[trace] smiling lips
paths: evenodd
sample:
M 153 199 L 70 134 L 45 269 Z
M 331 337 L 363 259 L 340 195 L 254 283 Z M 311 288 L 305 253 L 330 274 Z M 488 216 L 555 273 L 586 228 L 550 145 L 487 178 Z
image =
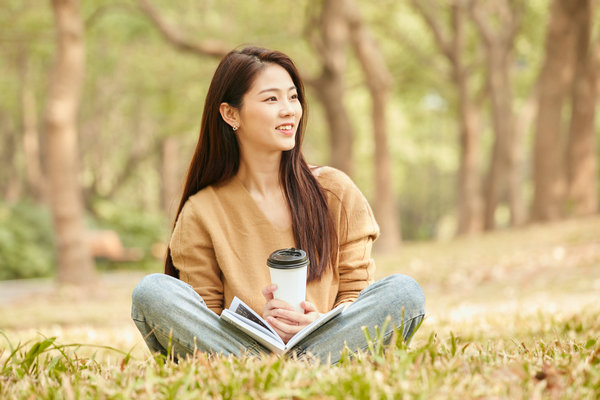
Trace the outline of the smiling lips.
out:
M 286 135 L 292 135 L 293 133 L 293 131 L 294 125 L 290 123 L 285 123 L 287 124 L 283 124 L 276 127 L 277 130 Z

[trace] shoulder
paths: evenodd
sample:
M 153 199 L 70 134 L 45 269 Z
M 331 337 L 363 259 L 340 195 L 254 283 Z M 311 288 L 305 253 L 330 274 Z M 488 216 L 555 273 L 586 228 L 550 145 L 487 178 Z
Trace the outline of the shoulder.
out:
M 328 201 L 331 211 L 347 226 L 348 234 L 345 240 L 349 240 L 367 235 L 376 238 L 379 233 L 379 229 L 371 208 L 366 198 L 357 186 L 347 174 L 342 171 L 332 167 L 322 167 L 317 179 L 327 193 Z
M 347 174 L 340 170 L 329 166 L 324 166 L 312 171 L 324 189 L 338 196 L 342 196 L 350 194 L 362 195 L 362 194 L 357 186 Z
M 342 171 L 335 168 L 326 166 L 321 168 L 320 172 L 317 178 L 321 186 L 325 191 L 328 198 L 329 205 L 334 209 L 341 207 L 347 211 L 356 210 L 360 210 L 371 214 L 370 206 L 366 198 L 359 188 L 347 174 Z
M 192 210 L 205 207 L 209 205 L 214 202 L 215 195 L 215 191 L 213 186 L 209 186 L 202 189 L 189 197 L 183 207 Z

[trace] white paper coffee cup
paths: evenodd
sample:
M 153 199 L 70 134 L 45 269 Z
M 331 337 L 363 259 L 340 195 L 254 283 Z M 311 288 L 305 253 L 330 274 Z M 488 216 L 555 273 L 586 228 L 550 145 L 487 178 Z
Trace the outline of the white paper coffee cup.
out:
M 304 312 L 300 303 L 306 299 L 306 291 L 307 269 L 309 264 L 309 260 L 305 251 L 293 248 L 275 250 L 268 258 L 267 263 L 270 270 L 271 282 L 277 284 L 277 288 L 273 294 L 274 298 L 282 300 L 294 307 L 299 312 Z

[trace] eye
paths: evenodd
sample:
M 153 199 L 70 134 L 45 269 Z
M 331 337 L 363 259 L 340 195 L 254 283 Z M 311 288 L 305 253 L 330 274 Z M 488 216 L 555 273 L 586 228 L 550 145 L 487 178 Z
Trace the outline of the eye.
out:
M 299 98 L 297 93 L 295 93 L 291 95 L 291 99 L 297 100 Z
M 270 96 L 272 97 L 267 97 L 269 98 L 265 99 L 265 101 L 270 102 L 277 101 L 277 100 L 276 96 Z

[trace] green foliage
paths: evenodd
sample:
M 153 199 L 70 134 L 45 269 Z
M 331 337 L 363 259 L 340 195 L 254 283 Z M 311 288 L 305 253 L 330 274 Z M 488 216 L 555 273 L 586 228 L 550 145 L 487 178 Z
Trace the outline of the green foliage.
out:
M 123 244 L 124 248 L 139 252 L 141 252 L 141 260 L 134 262 L 115 262 L 104 260 L 97 260 L 98 267 L 108 269 L 143 269 L 150 270 L 160 268 L 162 260 L 157 258 L 158 254 L 152 254 L 153 246 L 166 241 L 168 230 L 168 224 L 165 217 L 160 213 L 152 213 L 129 206 L 125 206 L 107 201 L 97 201 L 94 207 L 97 212 L 97 218 L 89 223 L 92 227 L 100 229 L 108 229 L 116 231 Z
M 0 280 L 39 277 L 52 275 L 55 263 L 55 255 L 50 214 L 47 209 L 38 205 L 26 202 L 18 203 L 13 205 L 0 202 Z
M 55 274 L 56 258 L 51 217 L 48 207 L 28 202 L 22 202 L 11 204 L 0 202 L 0 280 L 47 277 Z M 138 269 L 155 270 L 160 269 L 161 260 L 151 253 L 154 245 L 165 241 L 168 225 L 163 215 L 159 213 L 151 213 L 131 207 L 123 207 L 115 203 L 99 201 L 96 206 L 98 217 L 88 220 L 87 227 L 93 229 L 107 229 L 116 231 L 125 248 L 134 252 L 141 257 L 137 262 L 118 262 L 101 259 L 96 262 L 101 269 Z
M 165 239 L 167 222 L 161 214 L 157 213 L 148 213 L 141 210 L 116 204 L 106 201 L 98 201 L 95 206 L 99 219 L 97 223 L 100 227 L 113 229 L 118 232 L 123 242 L 126 247 L 135 246 L 139 246 L 147 248 L 158 241 Z
M 141 212 L 123 216 L 146 224 L 147 215 L 161 214 L 161 142 L 167 137 L 177 137 L 180 147 L 178 167 L 181 182 L 196 141 L 205 94 L 217 62 L 216 58 L 181 52 L 166 42 L 147 17 L 138 9 L 136 0 L 111 1 L 91 0 L 82 3 L 81 13 L 85 23 L 86 65 L 79 117 L 79 140 L 82 184 L 92 200 L 87 204 L 89 212 L 102 215 L 104 211 L 94 209 L 97 198 Z M 392 184 L 397 200 L 403 237 L 408 240 L 431 238 L 437 236 L 442 220 L 454 227 L 459 147 L 457 116 L 457 91 L 452 83 L 450 63 L 435 43 L 434 37 L 420 14 L 407 2 L 391 0 L 357 2 L 393 77 L 388 116 L 388 140 L 392 161 Z M 269 0 L 173 1 L 153 0 L 149 1 L 183 37 L 192 41 L 215 40 L 233 48 L 253 44 L 279 49 L 291 55 L 305 78 L 314 79 L 322 72 L 315 50 L 306 38 L 308 16 L 318 14 L 320 3 L 306 0 L 285 3 Z M 49 3 L 41 6 L 34 1 L 5 0 L 0 16 L 0 161 L 7 167 L 0 169 L 0 191 L 5 195 L 9 181 L 17 176 L 25 188 L 25 161 L 22 148 L 22 88 L 25 81 L 35 94 L 39 131 L 42 126 L 48 74 L 55 52 L 53 16 Z M 355 131 L 353 178 L 370 200 L 375 194 L 371 105 L 360 68 L 348 45 L 344 103 L 350 111 Z M 514 87 L 516 111 L 520 111 L 535 84 L 544 52 L 543 44 L 550 1 L 545 0 L 511 2 L 519 11 L 522 21 L 515 43 Z M 480 171 L 487 171 L 492 140 L 490 119 L 486 112 L 490 102 L 484 85 L 486 70 L 480 38 L 472 23 L 466 21 L 464 58 L 469 64 L 469 92 L 475 100 L 481 119 Z M 307 85 L 310 115 L 304 149 L 309 162 L 327 164 L 329 151 L 326 118 L 311 86 Z M 442 24 L 443 36 L 450 38 L 451 24 L 449 9 L 451 2 L 435 4 L 434 11 Z M 115 224 L 124 240 L 141 239 L 145 248 L 151 233 L 128 234 L 132 221 L 125 228 L 112 218 L 109 223 L 97 222 L 101 226 Z M 527 149 L 532 148 L 529 134 L 522 140 Z M 524 149 L 525 164 L 530 162 L 530 152 Z M 529 170 L 525 169 L 525 189 L 529 184 Z M 147 233 L 156 228 L 145 226 Z
M 0 331 L 6 342 L 7 346 L 10 350 L 9 354 L 5 356 L 4 351 L 0 352 L 0 397 L 5 398 L 10 387 L 17 389 L 8 396 L 14 398 L 27 396 L 27 390 L 34 389 L 31 381 L 22 385 L 20 381 L 29 381 L 41 376 L 47 386 L 42 398 L 54 398 L 64 390 L 68 391 L 71 386 L 87 380 L 90 376 L 90 386 L 94 386 L 97 379 L 102 377 L 93 374 L 102 371 L 102 366 L 96 362 L 93 356 L 82 358 L 78 356 L 77 351 L 81 348 L 103 349 L 125 356 L 122 362 L 126 366 L 130 355 L 117 349 L 107 346 L 96 346 L 76 344 L 60 345 L 56 343 L 56 337 L 44 338 L 38 341 L 21 343 L 14 346 L 4 332 Z

